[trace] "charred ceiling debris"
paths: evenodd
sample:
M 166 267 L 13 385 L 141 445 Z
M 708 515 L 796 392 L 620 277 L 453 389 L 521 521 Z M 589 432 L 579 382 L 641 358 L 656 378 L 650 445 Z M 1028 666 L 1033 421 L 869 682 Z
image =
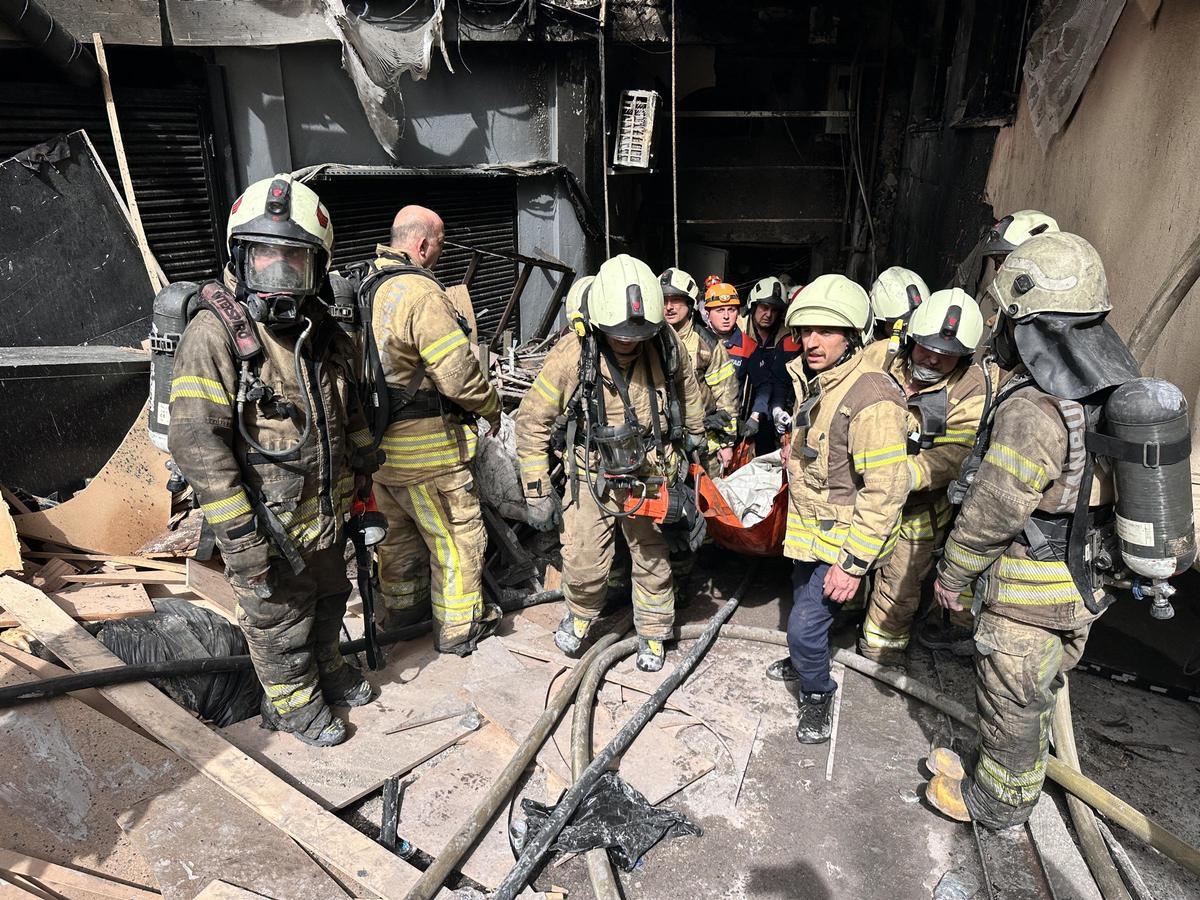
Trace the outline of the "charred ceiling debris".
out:
M 938 285 L 990 279 L 983 246 L 1004 204 L 1052 207 L 1107 255 L 1123 252 L 1093 183 L 1067 190 L 1081 158 L 1072 138 L 1129 72 L 1156 59 L 1139 42 L 1186 56 L 1170 36 L 1200 34 L 1200 14 L 1166 2 L 983 4 L 971 0 L 733 5 L 715 0 L 118 0 L 102 6 L 65 0 L 0 1 L 0 390 L 8 430 L 0 455 L 0 767 L 0 891 L 4 896 L 177 898 L 810 896 L 1171 898 L 1193 896 L 1200 860 L 1196 573 L 1178 575 L 1171 627 L 1127 597 L 1094 625 L 1084 658 L 1055 707 L 1047 785 L 1027 826 L 999 834 L 963 827 L 928 810 L 918 785 L 946 762 L 931 747 L 973 753 L 975 676 L 965 659 L 913 644 L 906 674 L 856 655 L 852 629 L 835 640 L 832 675 L 838 685 L 828 746 L 795 744 L 796 688 L 761 677 L 787 647 L 788 571 L 780 562 L 789 488 L 777 453 L 695 491 L 709 532 L 663 673 L 644 672 L 620 574 L 582 656 L 561 652 L 564 553 L 557 534 L 530 527 L 515 413 L 581 315 L 576 283 L 618 252 L 708 275 L 744 294 L 767 274 L 801 285 L 834 271 L 866 284 L 898 260 Z M 438 652 L 428 620 L 376 633 L 366 546 L 345 548 L 354 593 L 339 636 L 342 652 L 368 667 L 376 702 L 338 712 L 351 733 L 346 743 L 318 750 L 259 724 L 262 700 L 240 609 L 196 497 L 162 447 L 171 412 L 150 372 L 177 348 L 177 332 L 155 317 L 156 288 L 218 278 L 230 261 L 225 233 L 231 202 L 252 183 L 285 172 L 318 194 L 334 229 L 332 290 L 363 273 L 403 205 L 430 207 L 445 221 L 445 248 L 434 272 L 470 333 L 470 350 L 503 406 L 499 429 L 481 442 L 470 473 L 487 534 L 482 593 L 504 613 L 497 632 L 466 657 Z M 1161 346 L 1194 312 L 1186 301 L 1200 272 L 1200 242 L 1168 225 L 1200 211 L 1200 191 L 1177 190 L 1145 239 L 1150 283 L 1113 298 L 1115 320 L 1146 371 L 1174 379 L 1191 399 L 1200 387 Z M 1012 188 L 1021 170 L 1054 170 L 1037 191 Z M 1200 145 L 1181 133 L 1161 151 L 1183 160 Z M 363 333 L 358 312 L 343 319 L 352 339 Z M 566 457 L 550 478 L 570 481 Z

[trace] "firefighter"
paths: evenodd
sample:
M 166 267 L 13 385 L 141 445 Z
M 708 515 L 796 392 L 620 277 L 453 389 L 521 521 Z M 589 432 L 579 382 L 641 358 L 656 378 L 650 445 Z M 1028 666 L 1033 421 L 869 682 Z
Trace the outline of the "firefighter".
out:
M 632 559 L 634 622 L 640 643 L 635 664 L 644 671 L 658 671 L 664 663 L 664 643 L 674 623 L 674 594 L 669 557 L 672 550 L 695 549 L 703 539 L 703 521 L 692 502 L 693 488 L 686 483 L 688 455 L 705 445 L 704 408 L 695 372 L 675 331 L 664 326 L 662 285 L 645 263 L 623 254 L 604 262 L 581 299 L 587 334 L 576 339 L 567 334 L 552 350 L 517 412 L 517 448 L 530 525 L 542 530 L 560 529 L 566 611 L 554 638 L 563 653 L 578 655 L 591 623 L 603 609 L 617 531 L 626 539 Z M 570 499 L 565 509 L 551 478 L 550 452 L 555 445 L 561 446 Z M 665 507 L 669 498 L 679 517 L 660 524 L 645 513 Z
M 974 587 L 977 693 L 981 742 L 973 777 L 960 780 L 948 774 L 937 775 L 926 788 L 930 802 L 951 817 L 998 829 L 1025 823 L 1037 801 L 1045 775 L 1051 710 L 1065 675 L 1081 658 L 1090 625 L 1111 601 L 1094 569 L 1117 554 L 1102 525 L 1112 520 L 1111 477 L 1096 462 L 1089 439 L 1102 414 L 1102 404 L 1115 386 L 1138 377 L 1138 366 L 1105 318 L 1111 308 L 1104 270 L 1097 251 L 1081 236 L 1051 231 L 1029 239 L 1009 254 L 988 290 L 1000 311 L 991 338 L 997 364 L 1010 371 L 985 418 L 962 480 L 969 485 L 937 569 L 935 596 L 942 607 L 958 611 L 962 593 Z
M 755 339 L 756 347 L 747 363 L 749 388 L 746 415 L 748 430 L 755 434 L 756 451 L 759 455 L 773 451 L 778 445 L 778 432 L 773 426 L 771 400 L 780 375 L 774 366 L 777 345 L 791 337 L 782 319 L 787 306 L 787 293 L 781 279 L 771 276 L 757 281 L 749 293 L 747 329 Z M 799 347 L 792 340 L 789 351 L 798 353 Z
M 1025 241 L 1039 234 L 1056 232 L 1060 230 L 1056 220 L 1043 212 L 1027 209 L 1012 213 L 1002 218 L 988 229 L 972 251 L 956 270 L 952 286 L 961 287 L 975 297 L 990 325 L 995 312 L 987 288 L 1005 258 Z
M 901 515 L 899 536 L 894 551 L 877 571 L 870 594 L 858 650 L 863 656 L 886 665 L 905 666 L 909 634 L 920 603 L 921 587 L 933 564 L 935 551 L 953 512 L 946 492 L 973 446 L 986 396 L 981 367 L 972 364 L 972 357 L 983 334 L 983 318 L 975 301 L 959 288 L 936 292 L 913 310 L 898 352 L 889 351 L 889 341 L 876 341 L 864 351 L 868 362 L 889 372 L 906 394 L 908 411 L 907 466 L 912 485 Z M 969 616 L 957 622 L 965 628 L 970 624 Z
M 678 268 L 668 268 L 660 276 L 664 300 L 664 319 L 673 329 L 691 358 L 705 408 L 705 425 L 709 441 L 703 457 L 705 467 L 711 477 L 719 477 L 730 465 L 738 435 L 738 386 L 737 371 L 722 342 L 697 316 L 695 309 L 699 296 L 699 286 L 689 274 Z
M 902 393 L 887 374 L 870 364 L 862 351 L 864 335 L 871 323 L 867 292 L 844 275 L 824 274 L 803 289 L 789 308 L 786 324 L 803 347 L 803 354 L 788 365 L 797 399 L 783 449 L 788 472 L 789 506 L 783 553 L 793 560 L 793 604 L 787 624 L 789 656 L 771 665 L 767 675 L 778 680 L 792 667 L 799 675 L 800 697 L 797 737 L 801 743 L 819 743 L 829 740 L 835 683 L 830 676 L 830 626 L 839 607 L 854 596 L 864 575 L 886 558 L 896 539 L 897 525 L 909 484 L 906 456 L 907 423 Z
M 372 700 L 372 687 L 339 652 L 339 635 L 350 589 L 344 558 L 344 520 L 355 488 L 356 473 L 365 477 L 376 465 L 366 424 L 354 390 L 354 348 L 316 296 L 328 271 L 334 237 L 328 213 L 312 190 L 283 173 L 251 184 L 232 206 L 226 231 L 230 261 L 223 283 L 207 282 L 198 290 L 199 309 L 184 332 L 175 359 L 171 387 L 169 450 L 191 485 L 223 558 L 256 674 L 263 686 L 262 726 L 291 733 L 308 745 L 331 746 L 346 740 L 346 726 L 329 706 L 359 706 Z
M 895 353 L 899 351 L 902 335 L 895 334 L 897 322 L 906 323 L 919 305 L 931 295 L 923 279 L 913 271 L 899 266 L 893 266 L 881 272 L 869 291 L 874 322 L 873 337 L 876 341 L 889 341 L 895 335 L 896 341 L 888 352 Z
M 738 326 L 738 317 L 741 307 L 740 298 L 734 286 L 722 282 L 718 279 L 706 287 L 704 305 L 709 325 L 714 333 L 720 338 L 737 373 L 739 397 L 744 389 L 748 373 L 747 361 L 757 346 L 756 342 Z
M 501 410 L 500 396 L 484 375 L 472 350 L 467 325 L 431 271 L 439 258 L 444 240 L 444 225 L 435 212 L 411 205 L 395 214 L 389 245 L 378 245 L 369 276 L 362 282 L 360 302 L 370 310 L 372 350 L 386 388 L 385 420 L 380 445 L 385 457 L 376 477 L 376 500 L 390 527 L 379 549 L 381 628 L 392 629 L 418 621 L 432 612 L 436 649 L 465 657 L 498 623 L 499 611 L 482 603 L 481 583 L 486 534 L 470 467 L 476 448 L 475 419 L 485 419 L 491 433 L 498 433 Z

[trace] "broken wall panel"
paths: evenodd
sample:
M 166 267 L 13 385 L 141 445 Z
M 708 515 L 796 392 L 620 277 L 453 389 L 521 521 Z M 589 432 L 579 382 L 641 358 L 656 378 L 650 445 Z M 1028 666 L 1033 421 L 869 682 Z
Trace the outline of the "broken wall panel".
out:
M 42 496 L 67 488 L 77 488 L 100 470 L 146 402 L 150 366 L 148 354 L 140 350 L 104 346 L 90 347 L 30 347 L 0 348 L 0 408 L 5 409 L 5 427 L 0 433 L 8 438 L 0 442 L 0 481 Z M 132 264 L 142 265 L 139 257 Z
M 106 0 L 100 3 L 93 0 L 39 0 L 42 6 L 67 30 L 88 44 L 93 33 L 99 33 L 106 44 L 157 46 L 163 44 L 158 0 Z M 0 23 L 0 45 L 21 40 L 6 24 Z
M 0 346 L 39 346 L 95 343 L 119 346 L 138 346 L 148 332 L 153 290 L 122 203 L 85 133 L 79 131 L 44 144 L 39 152 L 29 151 L 0 163 L 0 197 L 4 198 L 5 213 L 0 222 Z
M 321 0 L 273 0 L 267 3 L 256 0 L 165 0 L 166 13 L 173 42 L 177 46 L 266 46 L 336 39 L 324 22 Z

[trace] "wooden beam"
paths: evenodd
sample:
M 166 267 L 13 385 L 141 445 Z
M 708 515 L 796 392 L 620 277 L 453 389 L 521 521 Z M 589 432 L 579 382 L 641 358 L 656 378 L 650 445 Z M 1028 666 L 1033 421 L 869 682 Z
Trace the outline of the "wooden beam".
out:
M 71 888 L 70 895 L 80 891 L 121 900 L 163 900 L 160 893 L 113 880 L 100 875 L 60 865 L 0 848 L 0 870 L 11 874 L 24 876 L 36 882 L 45 882 L 54 887 Z
M 403 897 L 416 882 L 420 873 L 236 748 L 148 683 L 141 683 L 102 688 L 102 693 L 149 732 L 152 736 L 195 767 L 200 772 L 312 852 L 355 881 L 387 900 Z M 10 611 L 54 653 L 76 672 L 85 672 L 121 664 L 119 660 L 41 592 L 7 575 L 1 578 Z
M 186 573 L 187 569 L 186 563 L 138 556 L 127 556 L 71 552 L 65 551 L 25 551 L 21 554 L 28 559 L 59 559 L 71 561 L 98 562 L 108 562 L 167 572 Z
M 186 574 L 172 571 L 139 571 L 132 570 L 123 572 L 106 572 L 86 574 L 68 574 L 61 576 L 63 581 L 70 583 L 89 584 L 186 584 Z

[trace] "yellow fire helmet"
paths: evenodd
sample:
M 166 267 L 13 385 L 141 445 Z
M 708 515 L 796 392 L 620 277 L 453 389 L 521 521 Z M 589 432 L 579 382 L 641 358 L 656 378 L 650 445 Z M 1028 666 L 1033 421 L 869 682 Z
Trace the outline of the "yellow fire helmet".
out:
M 876 320 L 891 322 L 910 315 L 930 294 L 927 284 L 916 272 L 900 266 L 892 266 L 880 273 L 870 289 L 870 299 L 873 315 Z
M 836 274 L 826 274 L 818 277 L 799 291 L 788 308 L 785 323 L 788 328 L 798 328 L 804 326 L 826 326 L 853 329 L 862 334 L 872 323 L 869 297 L 862 287 L 844 275 Z
M 787 305 L 787 291 L 783 283 L 778 277 L 768 276 L 757 281 L 753 286 L 749 294 L 748 306 L 751 310 L 759 303 L 784 309 Z
M 935 292 L 913 312 L 907 328 L 907 337 L 922 347 L 939 353 L 961 357 L 972 354 L 978 346 L 984 332 L 984 321 L 979 306 L 973 298 L 959 287 Z
M 585 289 L 581 303 L 588 324 L 609 336 L 627 340 L 646 340 L 656 335 L 665 323 L 662 284 L 646 263 L 626 254 L 620 254 L 603 263 L 591 284 Z
M 994 225 L 985 238 L 982 252 L 984 256 L 1003 256 L 1009 254 L 1030 238 L 1042 234 L 1060 232 L 1057 221 L 1048 215 L 1036 210 L 1020 210 L 1002 218 Z
M 565 301 L 565 315 L 569 326 L 581 337 L 586 334 L 587 327 L 585 315 L 582 306 L 582 299 L 585 292 L 594 280 L 594 276 L 588 275 L 574 280 L 568 291 Z
M 699 286 L 693 277 L 682 269 L 671 267 L 660 274 L 660 282 L 664 296 L 680 296 L 686 298 L 690 306 L 694 307 L 699 298 Z
M 252 183 L 232 205 L 227 226 L 227 245 L 236 277 L 253 291 L 267 292 L 314 293 L 330 265 L 334 238 L 333 228 L 328 212 L 312 189 L 294 180 L 290 174 L 283 173 Z

